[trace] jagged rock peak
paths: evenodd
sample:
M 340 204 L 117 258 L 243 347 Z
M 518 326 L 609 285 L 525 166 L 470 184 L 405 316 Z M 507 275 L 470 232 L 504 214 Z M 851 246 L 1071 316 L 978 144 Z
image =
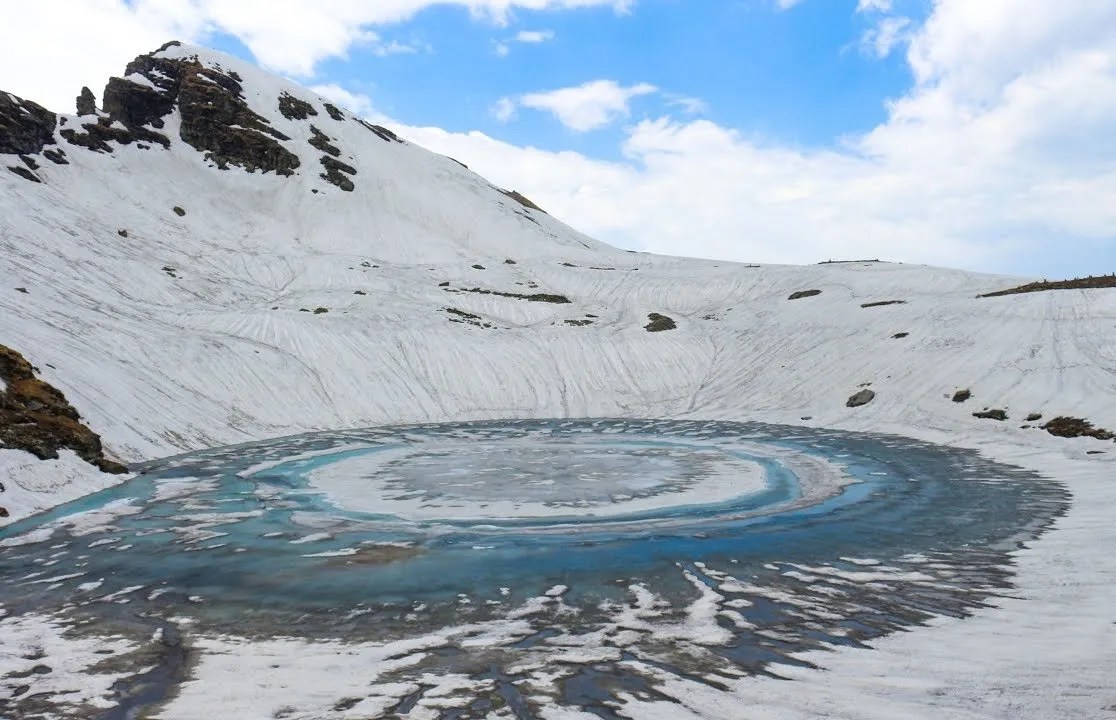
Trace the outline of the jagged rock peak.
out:
M 224 69 L 218 61 L 202 62 L 196 49 L 174 42 L 165 45 L 154 53 L 139 56 L 126 67 L 124 77 L 111 78 L 104 91 L 103 108 L 109 117 L 131 130 L 164 129 L 166 117 L 177 107 L 181 116 L 180 138 L 203 153 L 220 168 L 237 165 L 251 172 L 258 170 L 289 176 L 300 164 L 299 157 L 280 143 L 290 139 L 271 126 L 269 120 L 251 109 L 246 101 L 241 77 L 236 71 Z
M 76 97 L 76 108 L 78 116 L 96 115 L 96 99 L 92 91 L 87 87 L 83 87 L 80 94 Z

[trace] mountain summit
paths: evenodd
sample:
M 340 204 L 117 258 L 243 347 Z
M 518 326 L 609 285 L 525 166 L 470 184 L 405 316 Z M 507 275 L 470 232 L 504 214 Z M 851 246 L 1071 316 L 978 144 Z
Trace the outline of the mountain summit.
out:
M 278 201 L 269 211 L 280 219 L 331 216 L 334 199 L 323 197 L 356 192 L 364 202 L 390 203 L 403 212 L 367 216 L 354 209 L 344 221 L 359 220 L 367 229 L 398 237 L 399 221 L 444 227 L 461 224 L 451 218 L 459 204 L 477 205 L 483 211 L 476 221 L 497 224 L 502 233 L 514 232 L 522 243 L 558 244 L 594 248 L 600 245 L 557 224 L 523 195 L 493 187 L 458 163 L 408 144 L 387 128 L 370 123 L 297 86 L 285 82 L 235 58 L 172 41 L 150 54 L 139 56 L 126 67 L 123 77 L 110 78 L 99 109 L 88 87 L 77 98 L 77 116 L 58 116 L 30 101 L 0 92 L 0 154 L 16 155 L 3 164 L 26 181 L 65 185 L 69 176 L 139 165 L 172 176 L 204 177 L 209 188 L 235 183 L 242 189 L 253 188 L 259 202 L 271 197 Z M 202 170 L 233 171 L 238 180 L 222 180 Z M 244 174 L 269 177 L 245 183 Z M 428 192 L 414 193 L 417 178 Z M 409 244 L 400 251 L 409 256 L 415 248 Z M 457 238 L 438 231 L 441 241 Z M 146 159 L 137 152 L 160 157 Z

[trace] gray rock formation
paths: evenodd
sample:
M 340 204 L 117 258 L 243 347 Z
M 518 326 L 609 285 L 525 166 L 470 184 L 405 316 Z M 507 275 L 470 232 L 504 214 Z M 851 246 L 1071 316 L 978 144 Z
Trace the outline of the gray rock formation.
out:
M 876 396 L 875 392 L 869 389 L 865 388 L 850 397 L 846 403 L 847 407 L 853 408 L 863 406 L 873 401 Z

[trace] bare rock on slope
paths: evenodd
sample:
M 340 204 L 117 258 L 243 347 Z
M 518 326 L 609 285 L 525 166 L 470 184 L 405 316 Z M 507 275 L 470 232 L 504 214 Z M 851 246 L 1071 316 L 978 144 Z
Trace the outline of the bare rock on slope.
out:
M 124 78 L 111 77 L 104 93 L 104 111 L 140 138 L 155 139 L 162 136 L 148 128 L 163 129 L 164 119 L 177 105 L 181 115 L 180 139 L 201 151 L 220 168 L 237 165 L 250 172 L 257 170 L 290 176 L 300 164 L 299 158 L 280 143 L 290 138 L 270 126 L 269 121 L 250 109 L 243 95 L 243 88 L 236 74 L 206 67 L 196 58 L 161 57 L 156 53 L 137 57 L 127 66 Z M 128 76 L 139 76 L 146 80 L 144 84 L 130 80 Z
M 1116 438 L 1116 434 L 1102 428 L 1095 427 L 1092 423 L 1084 419 L 1065 416 L 1059 416 L 1046 423 L 1042 428 L 1051 434 L 1060 437 L 1091 437 L 1100 440 L 1111 440 Z
M 845 406 L 852 408 L 858 407 L 866 405 L 875 399 L 876 393 L 869 389 L 865 388 L 852 395 L 848 400 Z
M 32 155 L 41 152 L 46 145 L 55 144 L 54 133 L 57 121 L 56 115 L 35 103 L 4 92 L 0 91 L 0 154 Z
M 59 449 L 70 448 L 80 457 L 103 471 L 117 474 L 127 472 L 125 466 L 105 458 L 100 437 L 81 422 L 79 414 L 66 399 L 63 393 L 35 376 L 35 370 L 21 354 L 0 344 L 0 378 L 4 383 L 4 390 L 0 392 L 0 448 L 25 450 L 41 459 L 58 459 Z
M 96 99 L 91 90 L 87 87 L 82 87 L 80 94 L 76 97 L 76 108 L 78 116 L 96 115 Z

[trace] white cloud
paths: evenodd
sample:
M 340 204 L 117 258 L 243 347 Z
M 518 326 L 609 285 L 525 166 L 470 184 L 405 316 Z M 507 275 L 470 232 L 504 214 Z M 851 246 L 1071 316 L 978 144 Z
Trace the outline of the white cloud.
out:
M 311 85 L 310 90 L 359 116 L 379 122 L 388 119 L 375 110 L 371 99 L 367 95 L 352 92 L 336 84 Z
M 677 107 L 685 113 L 691 115 L 698 115 L 708 112 L 709 108 L 707 103 L 703 100 L 699 98 L 689 97 L 671 93 L 664 93 L 668 106 Z
M 859 0 L 855 11 L 859 13 L 872 11 L 883 12 L 890 12 L 893 5 L 893 0 Z
M 551 91 L 524 94 L 516 98 L 503 98 L 497 107 L 504 108 L 524 107 L 552 113 L 567 127 L 579 133 L 601 128 L 629 115 L 631 99 L 659 91 L 655 86 L 643 83 L 625 87 L 612 80 L 595 80 L 578 86 L 563 88 Z
M 781 11 L 787 10 L 800 4 L 804 0 L 776 0 L 775 4 L 777 9 Z
M 495 103 L 491 110 L 492 114 L 499 122 L 504 123 L 508 122 L 516 116 L 516 104 L 511 98 L 502 98 Z
M 421 45 L 408 43 L 404 43 L 397 41 L 390 41 L 385 43 L 378 42 L 373 49 L 374 54 L 381 57 L 402 54 L 413 54 L 421 52 L 430 52 L 431 48 L 426 45 Z
M 245 44 L 264 68 L 300 78 L 311 78 L 318 63 L 329 57 L 343 57 L 353 45 L 367 44 L 380 54 L 405 52 L 415 46 L 383 41 L 372 29 L 406 21 L 428 7 L 450 5 L 468 9 L 475 17 L 503 25 L 514 10 L 550 10 L 607 7 L 622 15 L 633 8 L 636 0 L 332 0 L 326 3 L 319 0 L 39 0 L 20 4 L 18 16 L 19 32 L 8 32 L 0 46 L 0 87 L 20 95 L 29 95 L 57 110 L 70 110 L 82 83 L 99 90 L 108 76 L 119 73 L 129 60 L 172 39 L 197 42 L 214 32 L 231 34 Z M 37 58 L 33 76 L 29 71 L 25 58 Z
M 19 5 L 18 23 L 9 11 L 9 27 L 19 26 L 19 32 L 9 30 L 0 44 L 0 88 L 45 105 L 54 111 L 73 112 L 75 98 L 82 85 L 89 86 L 98 96 L 109 76 L 121 74 L 126 64 L 140 52 L 153 49 L 176 37 L 195 37 L 203 33 L 208 25 L 190 2 L 138 2 L 132 9 L 119 0 L 86 0 L 71 2 L 60 0 L 39 0 Z
M 508 57 L 512 51 L 511 43 L 528 44 L 540 44 L 548 42 L 556 36 L 553 30 L 522 30 L 515 35 L 506 39 L 493 42 L 493 52 L 497 57 L 504 58 Z
M 542 31 L 520 31 L 516 36 L 516 40 L 521 43 L 528 44 L 537 44 L 544 43 L 553 39 L 556 34 L 550 30 L 544 30 Z
M 882 18 L 873 28 L 866 31 L 861 37 L 860 44 L 862 51 L 881 59 L 888 57 L 894 49 L 909 38 L 908 29 L 912 23 L 908 17 L 894 16 Z
M 808 262 L 841 257 L 874 257 L 1043 275 L 1058 272 L 1108 272 L 1116 252 L 1116 69 L 1116 4 L 1081 0 L 982 0 L 937 0 L 927 23 L 912 29 L 908 60 L 917 79 L 914 88 L 890 105 L 888 121 L 834 149 L 810 151 L 760 144 L 739 133 L 706 121 L 647 120 L 628 130 L 621 161 L 605 162 L 569 152 L 554 153 L 504 144 L 480 134 L 452 134 L 421 127 L 401 131 L 433 149 L 453 155 L 502 186 L 515 187 L 581 230 L 627 247 L 753 261 Z

